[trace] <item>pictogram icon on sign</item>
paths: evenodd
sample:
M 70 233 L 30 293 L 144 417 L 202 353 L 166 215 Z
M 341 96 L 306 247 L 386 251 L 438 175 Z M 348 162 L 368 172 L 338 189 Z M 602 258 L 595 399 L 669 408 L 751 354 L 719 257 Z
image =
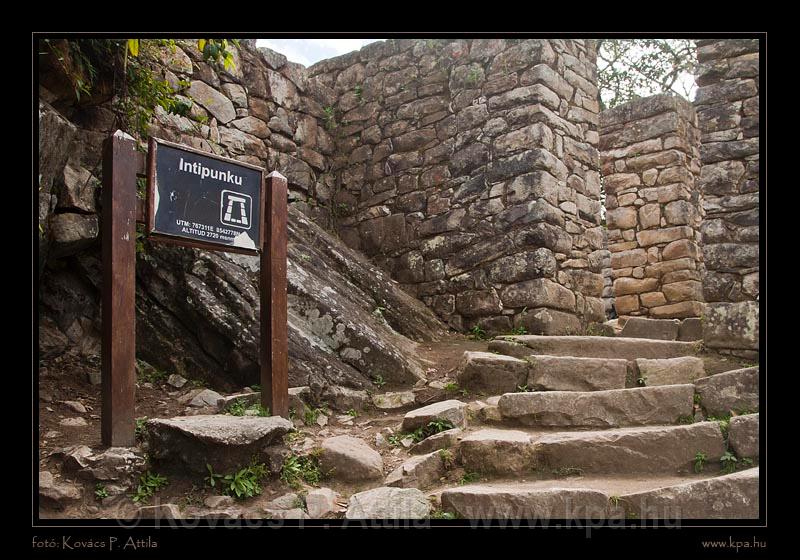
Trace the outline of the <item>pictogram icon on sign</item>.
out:
M 245 194 L 227 190 L 223 190 L 221 194 L 220 215 L 220 220 L 223 224 L 243 229 L 250 229 L 251 225 L 249 216 L 252 216 L 252 198 Z

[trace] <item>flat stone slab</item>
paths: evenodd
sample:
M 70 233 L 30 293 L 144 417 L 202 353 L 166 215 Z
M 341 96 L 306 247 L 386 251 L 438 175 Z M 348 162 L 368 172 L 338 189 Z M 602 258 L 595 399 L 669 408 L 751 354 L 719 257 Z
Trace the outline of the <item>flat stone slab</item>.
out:
M 340 494 L 329 488 L 320 488 L 309 491 L 306 497 L 306 507 L 310 518 L 315 519 L 322 518 L 328 514 L 337 511 L 337 501 Z
M 459 444 L 460 438 L 464 431 L 458 427 L 453 429 L 443 431 L 428 437 L 424 439 L 410 448 L 409 452 L 413 454 L 425 454 L 442 449 L 454 448 Z
M 579 432 L 562 432 L 539 437 L 536 441 L 536 461 L 540 468 L 549 471 L 575 467 L 586 473 L 662 473 L 693 472 L 696 452 L 706 453 L 707 463 L 716 463 L 725 451 L 724 438 L 717 422 L 703 422 L 689 425 L 625 428 L 601 431 Z
M 721 416 L 736 412 L 754 412 L 759 410 L 759 367 L 752 367 L 725 372 L 695 380 L 696 391 L 700 395 L 701 405 L 709 416 Z
M 618 389 L 625 388 L 628 365 L 628 361 L 621 359 L 597 358 L 586 358 L 542 355 L 529 357 L 530 369 L 527 380 L 528 388 L 551 391 L 592 391 Z
M 410 431 L 426 426 L 430 422 L 437 420 L 446 420 L 451 422 L 454 427 L 466 428 L 466 404 L 457 400 L 448 400 L 439 402 L 408 412 L 404 417 L 402 425 L 403 430 Z
M 207 473 L 206 463 L 210 463 L 216 472 L 227 472 L 248 465 L 253 455 L 267 462 L 264 452 L 269 445 L 281 442 L 283 436 L 295 427 L 290 421 L 280 417 L 269 417 L 218 415 L 197 415 L 167 419 L 151 419 L 146 423 L 150 444 L 150 457 L 159 464 L 185 469 L 198 473 Z
M 635 317 L 631 317 L 625 323 L 619 336 L 627 338 L 641 338 L 672 341 L 677 340 L 681 324 L 681 321 L 677 319 L 652 319 Z
M 626 494 L 619 501 L 620 507 L 624 507 L 628 516 L 633 514 L 640 519 L 757 519 L 759 515 L 759 468 L 755 467 L 723 476 L 638 493 Z
M 411 487 L 421 489 L 426 488 L 437 483 L 441 477 L 445 475 L 445 462 L 442 452 L 435 451 L 425 455 L 414 456 L 406 461 L 394 470 L 387 478 L 385 482 L 386 486 L 407 488 Z M 447 452 L 453 457 L 452 452 Z
M 358 481 L 383 479 L 383 461 L 381 455 L 362 440 L 345 435 L 325 439 L 321 444 L 322 452 L 320 456 L 320 466 L 323 472 L 328 476 L 335 479 L 349 481 Z
M 640 358 L 669 358 L 694 355 L 700 352 L 700 344 L 692 342 L 667 341 L 636 338 L 610 337 L 521 335 L 499 337 L 488 345 L 489 351 L 495 351 L 521 358 L 531 354 L 544 355 L 624 359 L 629 360 Z M 509 348 L 508 342 L 521 346 L 517 348 Z
M 728 436 L 728 445 L 739 459 L 746 458 L 756 459 L 759 455 L 759 414 L 749 414 L 731 418 L 729 425 Z
M 668 424 L 673 424 L 683 417 L 693 415 L 694 386 L 688 384 L 588 392 L 570 392 L 564 391 L 512 393 L 501 396 L 498 403 L 499 411 L 505 421 L 510 420 L 531 426 L 568 427 L 610 427 Z
M 608 496 L 601 492 L 589 489 L 563 488 L 535 489 L 506 489 L 480 485 L 447 489 L 441 493 L 442 510 L 457 514 L 460 518 L 469 519 L 590 519 L 605 518 L 608 506 Z
M 430 514 L 431 506 L 424 493 L 415 488 L 382 487 L 355 494 L 351 498 L 345 515 L 346 519 L 420 519 L 425 518 Z
M 646 359 L 642 358 L 635 360 L 640 378 L 644 379 L 646 386 L 652 386 L 682 384 L 692 383 L 696 380 L 705 376 L 704 362 L 701 358 L 685 356 L 676 358 L 660 359 Z
M 484 429 L 472 433 L 462 439 L 458 449 L 460 462 L 467 471 L 485 473 L 514 475 L 526 473 L 533 474 L 536 462 L 534 455 L 535 450 L 532 438 L 528 433 L 514 430 L 494 429 Z
M 514 357 L 486 352 L 477 352 L 469 351 L 464 353 L 463 357 L 457 372 L 457 379 L 459 386 L 475 393 L 484 393 L 490 395 L 499 395 L 504 393 L 517 391 L 519 387 L 525 385 L 528 377 L 529 363 Z
M 414 405 L 416 397 L 413 391 L 402 391 L 400 392 L 394 392 L 380 393 L 372 395 L 372 401 L 376 408 L 383 410 L 396 410 L 408 407 Z

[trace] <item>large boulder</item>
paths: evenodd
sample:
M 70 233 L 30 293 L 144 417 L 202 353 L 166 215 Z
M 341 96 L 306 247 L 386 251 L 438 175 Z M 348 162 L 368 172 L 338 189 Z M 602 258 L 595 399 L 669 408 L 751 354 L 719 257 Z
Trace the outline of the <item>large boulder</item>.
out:
M 755 412 L 759 410 L 759 367 L 743 368 L 701 378 L 695 381 L 696 391 L 700 397 L 700 402 L 707 415 L 720 417 L 733 413 Z
M 283 436 L 295 427 L 291 422 L 281 417 L 234 416 L 228 415 L 196 415 L 192 416 L 148 420 L 146 425 L 150 444 L 150 456 L 153 461 L 168 468 L 183 469 L 197 473 L 207 473 L 206 464 L 210 464 L 215 472 L 225 473 L 242 468 L 250 463 L 253 457 L 267 463 L 266 448 L 282 441 Z

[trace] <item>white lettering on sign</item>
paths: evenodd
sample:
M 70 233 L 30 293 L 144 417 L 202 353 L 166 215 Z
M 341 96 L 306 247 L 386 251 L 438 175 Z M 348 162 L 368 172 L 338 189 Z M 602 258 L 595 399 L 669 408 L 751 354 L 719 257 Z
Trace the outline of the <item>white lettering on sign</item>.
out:
M 222 171 L 209 168 L 197 162 L 188 162 L 181 158 L 179 164 L 179 170 L 197 175 L 199 175 L 202 179 L 209 178 L 222 181 L 227 182 L 241 186 L 243 181 L 243 177 L 239 175 L 235 175 L 230 171 Z

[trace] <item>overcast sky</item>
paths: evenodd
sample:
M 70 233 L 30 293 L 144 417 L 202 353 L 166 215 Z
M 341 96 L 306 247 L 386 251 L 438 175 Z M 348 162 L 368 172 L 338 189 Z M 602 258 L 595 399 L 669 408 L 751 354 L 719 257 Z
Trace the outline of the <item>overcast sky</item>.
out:
M 341 55 L 359 49 L 363 46 L 380 39 L 367 39 L 357 38 L 345 39 L 323 38 L 312 38 L 308 39 L 257 39 L 257 46 L 269 48 L 286 56 L 290 61 L 309 66 L 321 60 Z

